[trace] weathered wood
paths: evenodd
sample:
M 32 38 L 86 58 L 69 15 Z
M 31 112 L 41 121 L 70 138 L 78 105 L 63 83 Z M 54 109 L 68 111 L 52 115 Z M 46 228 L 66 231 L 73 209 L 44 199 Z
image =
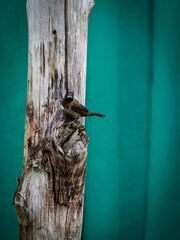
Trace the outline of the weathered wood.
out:
M 67 117 L 64 113 L 61 105 L 62 99 L 67 91 L 72 91 L 77 99 L 83 104 L 85 103 L 86 69 L 87 37 L 88 18 L 91 10 L 94 5 L 94 1 L 90 0 L 28 0 L 27 7 L 29 38 L 28 78 L 27 101 L 25 132 L 24 155 L 24 165 L 22 177 L 22 185 L 18 187 L 15 197 L 16 210 L 20 228 L 20 239 L 71 239 L 75 240 L 81 238 L 82 221 L 83 213 L 84 191 L 88 138 L 84 130 L 80 124 L 71 126 L 66 126 Z

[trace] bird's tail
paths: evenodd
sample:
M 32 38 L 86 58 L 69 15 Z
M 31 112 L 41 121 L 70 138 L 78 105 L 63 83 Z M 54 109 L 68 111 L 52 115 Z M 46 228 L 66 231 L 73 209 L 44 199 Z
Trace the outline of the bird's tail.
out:
M 105 117 L 106 115 L 95 113 L 91 112 L 91 116 L 92 116 Z

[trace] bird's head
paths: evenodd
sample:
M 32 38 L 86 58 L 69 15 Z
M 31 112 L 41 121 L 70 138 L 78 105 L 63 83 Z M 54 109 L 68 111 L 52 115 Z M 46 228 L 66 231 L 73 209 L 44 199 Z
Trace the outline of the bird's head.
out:
M 74 93 L 70 92 L 68 92 L 65 97 L 66 102 L 70 103 L 71 102 L 72 102 L 74 97 Z

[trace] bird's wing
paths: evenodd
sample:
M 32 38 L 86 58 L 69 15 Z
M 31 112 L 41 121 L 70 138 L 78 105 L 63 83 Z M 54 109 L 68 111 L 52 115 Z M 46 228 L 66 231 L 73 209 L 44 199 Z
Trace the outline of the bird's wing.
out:
M 90 113 L 87 108 L 82 105 L 83 104 L 77 103 L 79 104 L 73 103 L 72 102 L 71 109 L 71 110 L 81 115 L 82 116 L 90 116 Z

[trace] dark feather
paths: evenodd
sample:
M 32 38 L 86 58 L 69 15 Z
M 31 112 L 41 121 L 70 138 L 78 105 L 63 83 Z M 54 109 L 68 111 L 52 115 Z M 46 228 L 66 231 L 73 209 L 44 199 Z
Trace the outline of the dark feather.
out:
M 80 103 L 76 104 L 76 102 L 73 102 L 71 106 L 71 110 L 81 115 L 82 116 L 91 116 L 91 112 L 87 111 L 89 110 L 81 104 Z
M 91 112 L 91 116 L 106 117 L 104 116 L 107 116 L 102 114 L 96 113 Z

